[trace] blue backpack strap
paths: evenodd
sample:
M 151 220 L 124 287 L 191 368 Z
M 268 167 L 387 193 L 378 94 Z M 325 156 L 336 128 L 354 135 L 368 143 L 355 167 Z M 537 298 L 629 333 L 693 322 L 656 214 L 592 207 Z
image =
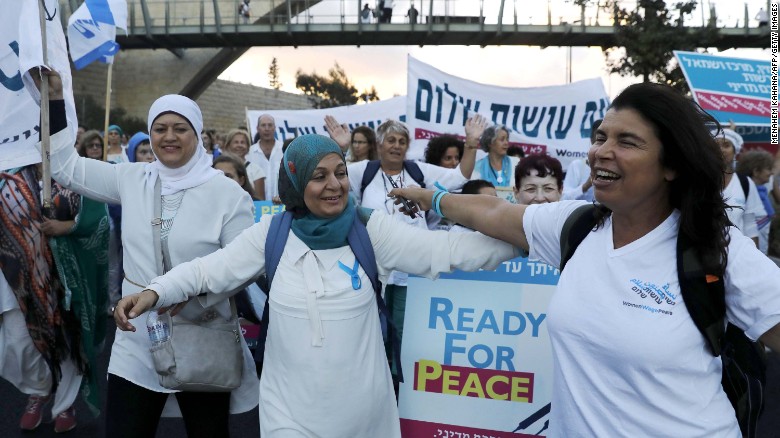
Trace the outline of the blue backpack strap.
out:
M 366 188 L 374 178 L 380 168 L 380 160 L 372 160 L 368 161 L 367 165 L 364 171 L 361 183 L 360 193 L 361 199 Z
M 271 284 L 286 244 L 291 226 L 293 215 L 291 212 L 286 211 L 282 213 L 275 215 L 272 220 L 266 239 L 265 246 L 265 264 L 266 276 L 268 279 L 268 287 L 270 292 Z
M 370 280 L 375 293 L 375 296 L 380 313 L 385 318 L 392 347 L 394 358 L 397 365 L 397 372 L 399 381 L 403 383 L 403 375 L 400 358 L 400 338 L 390 313 L 381 295 L 382 286 L 379 280 L 377 266 L 374 251 L 366 228 L 361 219 L 361 215 L 356 213 L 353 225 L 348 234 L 348 243 L 359 263 L 363 268 Z
M 418 185 L 422 188 L 426 187 L 424 180 L 424 176 L 419 166 L 415 161 L 409 160 L 404 160 L 404 167 L 407 172 Z
M 273 217 L 268 232 L 265 244 L 265 253 L 266 287 L 267 287 L 266 294 L 270 296 L 271 284 L 285 247 L 288 238 L 293 216 L 291 212 L 286 211 Z M 264 359 L 265 344 L 267 336 L 270 302 L 270 297 L 264 307 L 260 323 L 261 328 L 258 339 L 258 344 L 254 352 L 254 360 L 259 363 L 262 363 Z

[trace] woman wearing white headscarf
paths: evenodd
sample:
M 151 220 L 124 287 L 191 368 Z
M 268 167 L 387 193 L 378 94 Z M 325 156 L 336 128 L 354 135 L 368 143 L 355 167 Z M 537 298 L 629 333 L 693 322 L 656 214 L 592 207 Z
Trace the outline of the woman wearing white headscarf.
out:
M 153 151 L 157 160 L 152 163 L 111 164 L 79 157 L 72 146 L 74 141 L 69 130 L 63 130 L 65 117 L 57 111 L 62 94 L 58 89 L 59 78 L 52 74 L 52 138 L 51 170 L 53 178 L 66 187 L 85 196 L 105 202 L 122 204 L 124 267 L 123 296 L 136 293 L 158 275 L 152 222 L 156 202 L 161 202 L 162 227 L 161 238 L 168 241 L 171 267 L 208 254 L 224 246 L 253 223 L 251 198 L 238 186 L 211 167 L 211 161 L 201 144 L 202 116 L 197 104 L 188 98 L 177 95 L 163 96 L 153 103 L 149 111 L 148 124 Z M 160 386 L 149 349 L 150 341 L 145 331 L 131 332 L 117 331 L 108 368 L 107 437 L 147 437 L 155 435 L 157 424 L 172 391 Z M 231 393 L 175 392 L 189 437 L 228 436 L 228 413 L 246 412 L 257 405 L 257 379 L 252 358 L 242 337 L 245 360 L 242 385 Z M 190 300 L 178 315 L 190 319 L 197 318 L 207 307 L 227 317 L 231 314 L 226 297 L 207 294 Z M 158 178 L 161 184 L 161 201 L 155 196 L 154 187 Z
M 752 239 L 758 247 L 759 233 L 756 219 L 767 215 L 755 184 L 749 177 L 736 175 L 735 170 L 736 158 L 739 154 L 744 142 L 740 134 L 731 129 L 725 128 L 716 136 L 715 140 L 719 147 L 722 155 L 724 170 L 723 198 L 728 206 L 726 212 L 732 224 L 740 230 L 746 236 Z

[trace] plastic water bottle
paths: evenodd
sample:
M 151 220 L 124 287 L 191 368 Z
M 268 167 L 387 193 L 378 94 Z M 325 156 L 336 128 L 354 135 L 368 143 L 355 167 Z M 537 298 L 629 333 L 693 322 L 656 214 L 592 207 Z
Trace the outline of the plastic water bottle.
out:
M 148 314 L 146 325 L 148 334 L 153 346 L 157 346 L 161 345 L 169 340 L 171 335 L 171 317 L 167 312 L 163 314 L 158 314 L 156 310 L 150 310 Z

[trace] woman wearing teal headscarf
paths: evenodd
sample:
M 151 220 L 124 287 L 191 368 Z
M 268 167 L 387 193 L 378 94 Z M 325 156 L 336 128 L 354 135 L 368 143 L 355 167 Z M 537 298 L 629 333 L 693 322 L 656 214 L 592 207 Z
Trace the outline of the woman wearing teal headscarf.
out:
M 280 196 L 288 211 L 294 214 L 290 234 L 271 286 L 269 297 L 269 324 L 260 389 L 260 436 L 353 437 L 400 437 L 400 422 L 390 373 L 384 349 L 377 305 L 371 283 L 347 243 L 347 236 L 356 214 L 365 223 L 375 255 L 380 280 L 384 281 L 393 269 L 430 277 L 455 269 L 470 270 L 489 269 L 517 255 L 515 248 L 477 233 L 455 234 L 430 231 L 408 225 L 380 212 L 355 207 L 349 195 L 350 190 L 345 159 L 338 145 L 326 136 L 306 135 L 294 139 L 285 153 L 279 173 Z M 118 304 L 115 319 L 120 330 L 136 330 L 128 320 L 151 308 L 169 307 L 207 290 L 216 293 L 232 290 L 265 272 L 265 243 L 272 217 L 266 215 L 260 222 L 242 234 L 226 247 L 208 256 L 178 265 L 165 275 L 154 279 L 145 291 L 125 298 Z M 353 282 L 354 271 L 361 279 Z

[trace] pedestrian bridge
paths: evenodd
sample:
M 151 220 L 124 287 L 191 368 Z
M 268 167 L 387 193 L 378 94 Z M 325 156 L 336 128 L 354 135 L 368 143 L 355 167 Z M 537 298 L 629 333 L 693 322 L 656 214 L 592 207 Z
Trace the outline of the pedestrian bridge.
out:
M 360 12 L 366 3 L 373 8 L 377 0 L 250 0 L 251 16 L 245 21 L 238 13 L 241 0 L 128 0 L 129 18 L 127 35 L 118 34 L 117 41 L 123 49 L 165 48 L 176 51 L 186 48 L 244 48 L 256 46 L 391 45 L 469 45 L 592 46 L 609 47 L 615 44 L 611 14 L 594 6 L 580 8 L 565 2 L 557 6 L 541 0 L 396 0 L 389 22 L 373 16 L 366 20 L 360 19 Z M 748 26 L 748 10 L 739 27 L 721 27 L 717 48 L 767 48 L 770 40 L 766 30 Z M 699 22 L 683 23 L 691 29 L 701 26 L 705 19 L 703 13 Z M 718 22 L 712 15 L 706 20 Z M 415 12 L 410 11 L 413 3 Z

